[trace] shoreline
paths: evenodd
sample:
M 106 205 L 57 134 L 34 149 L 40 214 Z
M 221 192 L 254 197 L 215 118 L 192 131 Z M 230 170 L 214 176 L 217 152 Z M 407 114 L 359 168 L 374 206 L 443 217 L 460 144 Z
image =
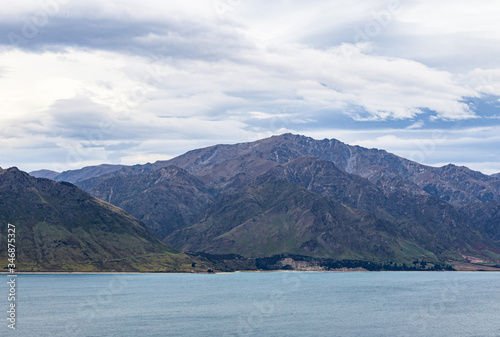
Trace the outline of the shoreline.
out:
M 357 270 L 278 270 L 259 270 L 251 271 L 247 270 L 228 272 L 214 272 L 210 273 L 206 272 L 136 272 L 132 271 L 128 272 L 47 272 L 43 271 L 37 272 L 20 272 L 14 273 L 0 272 L 0 275 L 10 276 L 11 275 L 118 275 L 163 274 L 177 274 L 182 275 L 189 274 L 204 275 L 227 274 L 250 273 L 491 273 L 500 272 L 500 268 L 495 270 L 457 270 L 451 271 L 447 270 L 439 271 L 426 271 L 424 270 L 408 271 L 399 270 L 401 271 L 383 270 L 379 271 Z
M 454 270 L 398 270 L 369 270 L 361 267 L 351 268 L 342 268 L 326 270 L 322 268 L 314 267 L 304 267 L 296 269 L 250 269 L 226 271 L 210 271 L 195 269 L 180 271 L 93 271 L 29 271 L 15 270 L 15 274 L 4 269 L 0 270 L 0 274 L 9 275 L 37 275 L 44 274 L 48 275 L 55 274 L 83 274 L 87 275 L 98 274 L 114 274 L 118 275 L 123 274 L 223 274 L 246 273 L 274 273 L 278 272 L 285 273 L 344 273 L 367 272 L 453 272 L 500 272 L 500 268 L 463 262 L 452 265 Z

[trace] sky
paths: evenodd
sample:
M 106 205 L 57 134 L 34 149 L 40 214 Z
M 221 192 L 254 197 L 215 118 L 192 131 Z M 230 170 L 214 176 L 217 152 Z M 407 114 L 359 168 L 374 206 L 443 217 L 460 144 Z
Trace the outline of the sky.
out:
M 132 165 L 172 158 L 192 149 L 223 143 L 248 142 L 287 132 L 309 136 L 317 139 L 334 138 L 349 144 L 382 149 L 421 163 L 436 166 L 452 163 L 491 174 L 500 170 L 500 4 L 486 0 L 396 1 L 202 0 L 179 1 L 95 0 L 18 0 L 2 7 L 0 18 L 0 167 L 16 166 L 25 171 L 48 169 L 59 172 L 104 163 Z

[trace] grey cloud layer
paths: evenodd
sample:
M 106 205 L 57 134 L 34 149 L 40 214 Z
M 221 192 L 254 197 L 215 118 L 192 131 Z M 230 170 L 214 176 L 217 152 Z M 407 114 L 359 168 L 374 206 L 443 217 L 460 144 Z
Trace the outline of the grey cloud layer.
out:
M 12 163 L 28 160 L 17 153 L 33 148 L 38 162 L 67 162 L 76 166 L 107 161 L 131 163 L 180 154 L 183 150 L 219 142 L 249 141 L 285 131 L 332 137 L 366 146 L 387 147 L 405 156 L 419 150 L 419 145 L 408 140 L 410 134 L 420 141 L 430 136 L 419 131 L 453 129 L 458 123 L 465 130 L 482 130 L 485 138 L 451 132 L 448 139 L 475 138 L 465 154 L 459 142 L 438 140 L 435 144 L 438 148 L 422 159 L 428 163 L 439 163 L 440 158 L 479 161 L 498 141 L 488 127 L 498 130 L 499 120 L 500 74 L 498 33 L 480 35 L 487 25 L 462 15 L 471 7 L 461 0 L 462 11 L 453 8 L 453 15 L 443 14 L 443 20 L 428 21 L 430 2 L 360 1 L 353 3 L 316 0 L 308 3 L 296 1 L 227 1 L 227 13 L 217 13 L 210 2 L 205 12 L 192 10 L 183 1 L 141 3 L 131 0 L 104 2 L 75 0 L 44 20 L 34 12 L 25 11 L 7 18 L 0 13 L 0 87 L 6 92 L 16 92 L 18 98 L 5 100 L 16 112 L 3 113 L 0 155 Z M 32 94 L 44 89 L 54 98 L 50 101 Z M 29 68 L 33 76 L 26 75 L 27 64 L 38 64 Z M 34 103 L 28 106 L 22 102 L 28 96 Z M 453 3 L 444 1 L 437 6 L 441 9 Z M 490 156 L 488 162 L 499 163 L 498 157 Z M 391 6 L 400 4 L 398 11 L 390 12 Z M 500 164 L 485 166 L 489 171 Z
M 101 18 L 97 19 L 87 18 L 69 18 L 53 17 L 44 25 L 38 27 L 32 24 L 26 27 L 26 22 L 18 21 L 0 23 L 0 44 L 36 52 L 49 51 L 63 51 L 67 47 L 86 48 L 119 52 L 156 58 L 163 57 L 198 59 L 209 59 L 230 58 L 250 48 L 250 41 L 244 39 L 244 35 L 238 34 L 238 26 L 229 26 L 222 23 L 203 22 L 186 19 L 177 20 L 166 17 L 163 22 L 114 20 Z

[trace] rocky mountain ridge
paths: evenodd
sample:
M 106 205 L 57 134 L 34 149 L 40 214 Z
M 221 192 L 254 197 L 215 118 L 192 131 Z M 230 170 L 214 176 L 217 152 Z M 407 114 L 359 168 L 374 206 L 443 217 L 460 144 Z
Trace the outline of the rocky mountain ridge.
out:
M 151 164 L 122 167 L 78 181 L 76 184 L 97 197 L 123 208 L 143 221 L 157 236 L 177 249 L 207 254 L 230 254 L 255 258 L 290 254 L 310 258 L 376 261 L 383 263 L 390 261 L 402 263 L 422 259 L 436 263 L 464 260 L 465 255 L 492 265 L 500 263 L 500 253 L 498 213 L 500 202 L 500 179 L 450 164 L 439 168 L 423 165 L 381 150 L 351 146 L 334 139 L 315 140 L 301 135 L 285 134 L 253 142 L 230 145 L 218 145 L 191 151 L 170 160 Z
M 256 176 L 279 164 L 283 164 L 302 156 L 311 156 L 334 163 L 338 168 L 348 173 L 357 175 L 381 186 L 387 185 L 389 181 L 396 179 L 409 187 L 416 186 L 415 192 L 420 194 L 422 189 L 427 193 L 454 204 L 463 205 L 472 202 L 500 201 L 500 180 L 492 176 L 488 176 L 476 171 L 450 164 L 442 167 L 433 167 L 420 164 L 378 149 L 368 149 L 357 146 L 351 146 L 334 139 L 315 140 L 304 136 L 289 134 L 284 134 L 253 142 L 230 145 L 218 145 L 190 151 L 182 155 L 167 161 L 159 161 L 153 164 L 138 165 L 123 167 L 113 167 L 109 173 L 100 172 L 86 179 L 76 181 L 74 176 L 68 180 L 87 190 L 104 180 L 117 175 L 124 176 L 149 173 L 166 166 L 173 165 L 183 169 L 214 186 L 222 185 L 229 179 L 239 173 L 244 173 Z

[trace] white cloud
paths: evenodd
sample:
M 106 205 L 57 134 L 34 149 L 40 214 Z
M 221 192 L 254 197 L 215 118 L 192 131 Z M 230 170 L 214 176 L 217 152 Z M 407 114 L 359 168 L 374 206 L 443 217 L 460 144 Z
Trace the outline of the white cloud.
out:
M 500 96 L 500 69 L 485 69 L 477 68 L 462 77 L 462 81 L 469 86 L 479 93 L 487 95 L 491 95 Z
M 84 153 L 74 165 L 97 161 L 127 162 L 177 154 L 183 149 L 216 143 L 249 140 L 279 132 L 298 130 L 312 135 L 340 124 L 350 126 L 344 140 L 384 146 L 407 154 L 412 152 L 419 140 L 417 132 L 444 121 L 463 121 L 462 128 L 467 128 L 468 121 L 481 120 L 483 114 L 471 100 L 479 100 L 488 95 L 500 95 L 500 64 L 494 52 L 500 43 L 499 7 L 486 1 L 472 4 L 466 1 L 420 2 L 355 1 L 348 3 L 341 1 L 223 1 L 227 6 L 219 8 L 211 1 L 150 1 L 146 4 L 135 0 L 103 1 L 53 0 L 57 5 L 44 11 L 35 0 L 15 2 L 0 14 L 0 35 L 18 34 L 27 41 L 17 49 L 7 41 L 1 39 L 0 86 L 2 110 L 0 120 L 2 165 L 22 162 L 32 166 L 51 161 L 64 161 L 70 147 Z M 389 130 L 403 129 L 416 140 L 390 138 L 363 131 L 361 140 L 351 137 L 368 121 L 385 122 Z M 87 135 L 99 133 L 104 120 L 114 126 L 90 145 Z M 461 139 L 477 145 L 487 140 L 477 137 L 467 138 L 449 132 L 450 139 Z M 34 157 L 15 154 L 34 149 L 36 144 L 44 144 Z M 25 37 L 26 20 L 41 34 Z M 360 31 L 368 38 L 356 44 Z M 173 141 L 182 142 L 182 146 L 172 149 Z M 495 113 L 490 112 L 487 117 L 494 121 Z
M 420 120 L 416 122 L 407 127 L 406 129 L 418 129 L 422 128 L 425 124 L 426 123 L 422 120 Z

